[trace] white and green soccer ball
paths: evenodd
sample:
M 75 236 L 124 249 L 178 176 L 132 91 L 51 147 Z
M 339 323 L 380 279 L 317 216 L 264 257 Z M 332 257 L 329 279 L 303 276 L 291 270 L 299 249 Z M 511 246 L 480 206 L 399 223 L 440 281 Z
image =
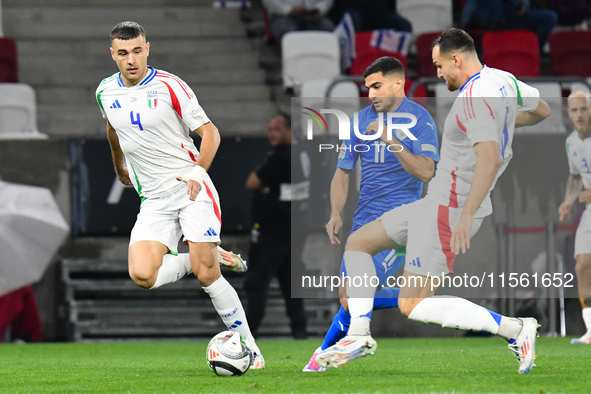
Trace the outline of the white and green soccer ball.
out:
M 247 372 L 252 363 L 253 355 L 252 351 L 248 345 L 244 336 L 235 331 L 223 331 L 214 336 L 210 341 L 207 347 L 206 356 L 208 365 L 213 372 L 219 376 L 240 376 Z

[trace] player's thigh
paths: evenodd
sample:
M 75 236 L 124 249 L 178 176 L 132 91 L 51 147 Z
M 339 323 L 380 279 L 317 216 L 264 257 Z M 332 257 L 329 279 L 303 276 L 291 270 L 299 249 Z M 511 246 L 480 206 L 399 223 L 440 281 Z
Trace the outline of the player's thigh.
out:
M 583 214 L 580 221 L 575 237 L 575 254 L 574 252 L 575 259 L 578 255 L 587 254 L 591 254 L 591 209 L 586 209 Z
M 162 263 L 162 258 L 169 250 L 176 251 L 181 232 L 176 212 L 168 210 L 169 205 L 167 199 L 148 199 L 143 202 L 135 224 L 130 235 L 129 259 L 129 267 L 130 273 L 134 273 L 141 277 L 149 276 L 157 271 Z
M 137 241 L 130 245 L 128 253 L 128 270 L 131 277 L 135 280 L 148 280 L 157 278 L 157 273 L 162 263 L 163 256 L 169 251 L 169 247 L 158 241 L 153 241 L 145 240 L 143 241 Z
M 361 227 L 351 234 L 347 240 L 347 243 L 345 247 L 345 251 L 359 251 L 368 253 L 372 256 L 386 249 L 391 249 L 392 244 L 388 236 L 380 219 L 377 219 Z

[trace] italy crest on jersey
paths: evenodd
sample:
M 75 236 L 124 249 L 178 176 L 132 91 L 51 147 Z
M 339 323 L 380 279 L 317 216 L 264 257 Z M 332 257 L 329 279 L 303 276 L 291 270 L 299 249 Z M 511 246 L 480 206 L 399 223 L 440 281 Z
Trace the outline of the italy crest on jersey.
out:
M 148 91 L 147 96 L 148 103 L 148 107 L 151 109 L 153 109 L 157 108 L 158 104 L 158 92 L 156 91 Z

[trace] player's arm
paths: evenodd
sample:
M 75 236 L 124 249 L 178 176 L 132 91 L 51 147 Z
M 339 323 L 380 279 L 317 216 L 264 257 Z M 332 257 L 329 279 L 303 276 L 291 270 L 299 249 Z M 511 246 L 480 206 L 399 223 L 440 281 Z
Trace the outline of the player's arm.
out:
M 115 130 L 107 120 L 107 135 L 108 139 L 111 149 L 114 167 L 117 176 L 121 183 L 127 185 L 131 185 L 131 181 L 129 177 L 129 172 L 125 165 L 125 157 L 119 143 L 119 139 L 117 135 Z
M 408 150 L 404 149 L 398 152 L 401 145 L 399 141 L 392 135 L 392 139 L 388 139 L 387 133 L 382 133 L 380 138 L 388 145 L 397 144 L 391 148 L 406 172 L 425 183 L 430 181 L 434 175 L 435 167 L 435 163 L 432 158 L 419 155 L 416 155 Z
M 515 127 L 531 126 L 537 124 L 549 116 L 551 112 L 549 105 L 540 97 L 538 105 L 536 109 L 532 111 L 518 111 L 516 114 L 516 118 Z
M 450 239 L 450 250 L 458 255 L 461 249 L 464 254 L 470 246 L 470 232 L 472 225 L 474 215 L 482 202 L 489 192 L 501 165 L 500 153 L 497 141 L 484 141 L 474 144 L 473 148 L 477 156 L 471 187 L 463 208 L 460 219 Z
M 559 207 L 558 211 L 559 215 L 559 221 L 568 220 L 570 217 L 572 205 L 577 198 L 577 194 L 582 190 L 582 179 L 580 174 L 570 174 L 567 181 L 564 201 L 562 203 Z
M 203 179 L 213 160 L 218 149 L 221 139 L 217 127 L 211 122 L 207 122 L 194 130 L 201 138 L 200 152 L 192 171 L 175 179 L 186 182 L 187 184 L 187 194 L 189 194 L 189 199 L 194 201 L 202 188 Z
M 349 177 L 350 171 L 341 168 L 337 168 L 333 177 L 331 184 L 330 196 L 331 204 L 331 214 L 330 219 L 326 226 L 326 230 L 332 244 L 340 244 L 340 241 L 337 237 L 338 233 L 342 227 L 343 223 L 342 219 L 340 215 L 346 203 L 349 185 Z

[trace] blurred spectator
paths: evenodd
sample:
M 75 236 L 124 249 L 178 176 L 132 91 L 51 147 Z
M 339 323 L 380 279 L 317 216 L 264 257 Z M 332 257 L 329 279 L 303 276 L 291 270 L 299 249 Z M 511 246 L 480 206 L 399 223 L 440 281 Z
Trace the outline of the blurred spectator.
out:
M 468 0 L 464 8 L 462 16 L 462 28 L 467 29 L 482 29 L 486 30 L 509 29 L 520 29 L 533 31 L 538 37 L 540 48 L 543 48 L 552 30 L 557 23 L 558 17 L 555 11 L 547 9 L 531 9 L 529 0 Z
M 549 7 L 557 13 L 558 17 L 558 24 L 562 26 L 575 26 L 580 24 L 590 17 L 591 15 L 589 4 L 584 0 L 549 0 Z
M 369 1 L 363 0 L 336 0 L 332 13 L 333 20 L 339 21 L 347 11 L 350 13 L 354 23 L 356 31 L 369 31 L 379 29 L 393 29 L 399 31 L 412 32 L 412 27 L 411 23 L 396 12 L 395 2 L 391 0 L 373 0 Z
M 334 0 L 263 0 L 263 4 L 269 15 L 269 27 L 275 38 L 280 42 L 283 35 L 289 32 L 301 30 L 309 30 L 332 31 L 335 26 L 331 20 L 326 15 L 332 6 Z
M 21 340 L 27 342 L 40 342 L 42 339 L 42 331 L 40 318 L 38 312 L 32 287 L 29 285 L 0 296 L 0 341 L 1 343 L 8 328 L 12 328 L 11 334 L 12 340 Z
M 306 317 L 303 298 L 291 298 L 292 272 L 295 280 L 302 269 L 301 256 L 307 234 L 305 227 L 306 223 L 305 219 L 309 196 L 309 183 L 310 163 L 308 154 L 297 144 L 293 143 L 290 121 L 285 115 L 278 115 L 271 119 L 268 125 L 268 138 L 272 148 L 261 165 L 250 174 L 245 186 L 253 192 L 252 218 L 253 226 L 250 245 L 249 268 L 245 277 L 244 288 L 248 296 L 247 315 L 253 335 L 257 336 L 265 313 L 269 286 L 273 277 L 277 277 L 285 303 L 293 337 L 297 339 L 306 338 Z

